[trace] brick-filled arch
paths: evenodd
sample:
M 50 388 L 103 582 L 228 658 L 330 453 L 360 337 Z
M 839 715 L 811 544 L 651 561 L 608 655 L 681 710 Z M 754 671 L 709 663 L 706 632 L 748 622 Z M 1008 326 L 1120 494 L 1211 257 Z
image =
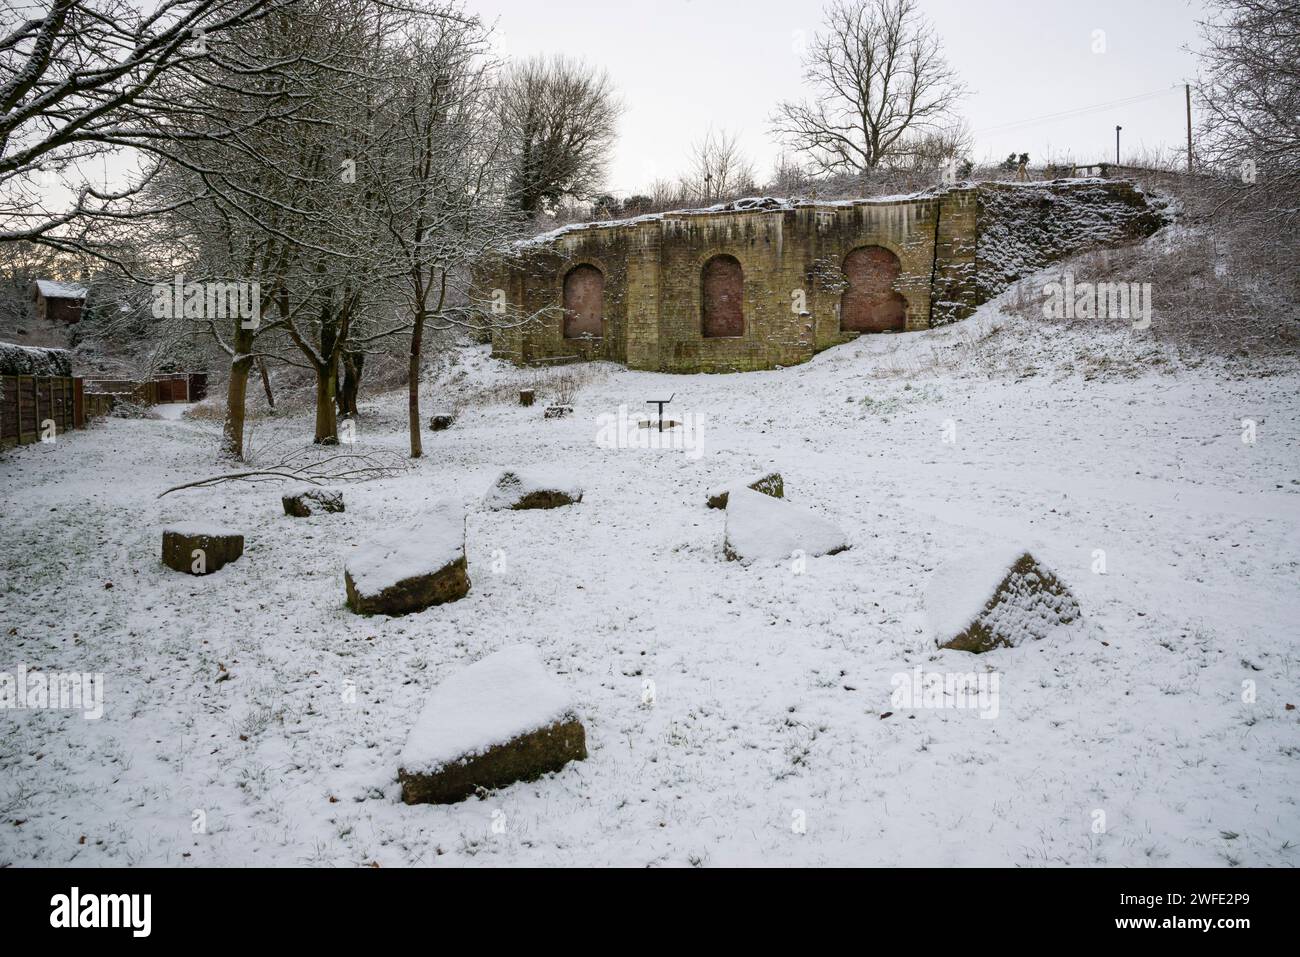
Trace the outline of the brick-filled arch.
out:
M 702 270 L 702 335 L 707 338 L 741 337 L 744 333 L 743 300 L 743 270 L 739 261 L 733 255 L 721 254 L 708 259 Z
M 604 275 L 598 268 L 589 264 L 579 264 L 565 275 L 563 286 L 564 338 L 571 339 L 590 337 L 601 338 L 603 334 L 604 290 Z
M 864 246 L 853 250 L 845 257 L 843 269 L 848 285 L 842 295 L 840 315 L 840 326 L 843 331 L 877 332 L 903 330 L 906 325 L 906 299 L 893 288 L 901 272 L 901 261 L 892 251 L 880 246 Z

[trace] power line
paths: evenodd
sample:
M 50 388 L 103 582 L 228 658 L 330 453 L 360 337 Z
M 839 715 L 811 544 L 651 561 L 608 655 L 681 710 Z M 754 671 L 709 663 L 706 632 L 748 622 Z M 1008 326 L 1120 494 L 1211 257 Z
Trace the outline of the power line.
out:
M 975 136 L 995 132 L 1000 132 L 1050 121 L 1071 118 L 1120 106 L 1129 105 L 1172 93 L 1179 89 L 1179 85 L 1172 85 L 1168 88 L 1124 98 L 1118 100 L 1081 107 L 1042 116 L 1036 118 L 1005 123 L 975 131 Z

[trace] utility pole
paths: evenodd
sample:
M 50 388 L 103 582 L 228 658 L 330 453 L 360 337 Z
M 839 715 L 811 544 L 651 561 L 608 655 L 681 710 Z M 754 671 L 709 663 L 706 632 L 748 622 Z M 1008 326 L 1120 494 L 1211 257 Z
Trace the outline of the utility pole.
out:
M 1116 127 L 1116 156 L 1115 163 L 1117 167 L 1120 163 L 1120 131 L 1122 130 L 1122 126 L 1118 125 Z
M 1190 174 L 1193 170 L 1192 123 L 1190 84 L 1185 84 L 1186 108 L 1187 140 L 1187 169 Z

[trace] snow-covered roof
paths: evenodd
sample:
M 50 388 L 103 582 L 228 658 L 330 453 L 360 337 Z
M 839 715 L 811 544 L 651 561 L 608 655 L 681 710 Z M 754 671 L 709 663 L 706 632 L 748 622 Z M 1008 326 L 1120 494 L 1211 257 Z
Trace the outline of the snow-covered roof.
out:
M 35 283 L 41 295 L 47 298 L 61 298 L 84 299 L 88 291 L 86 287 L 69 284 L 52 280 L 38 279 Z

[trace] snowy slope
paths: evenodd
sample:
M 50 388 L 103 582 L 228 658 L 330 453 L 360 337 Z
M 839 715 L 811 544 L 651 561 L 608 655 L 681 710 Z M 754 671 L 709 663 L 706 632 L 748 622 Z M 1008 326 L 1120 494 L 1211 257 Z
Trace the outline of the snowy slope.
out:
M 320 521 L 283 517 L 275 484 L 191 490 L 155 499 L 163 487 L 214 473 L 215 427 L 188 421 L 118 421 L 0 457 L 0 666 L 104 672 L 104 719 L 53 711 L 0 712 L 0 864 L 626 864 L 1293 865 L 1300 861 L 1300 759 L 1295 621 L 1300 620 L 1300 374 L 1286 369 L 1248 375 L 1207 362 L 1192 370 L 1158 358 L 1139 336 L 1034 329 L 988 306 L 968 321 L 934 332 L 861 339 L 796 368 L 742 375 L 673 377 L 603 366 L 578 396 L 573 417 L 554 421 L 510 402 L 468 404 L 454 429 L 426 437 L 425 457 L 406 475 L 345 488 L 349 510 Z M 433 687 L 485 655 L 521 641 L 534 646 L 582 711 L 590 757 L 572 772 L 449 806 L 404 806 L 395 777 L 402 747 Z M 954 555 L 1002 541 L 1040 541 L 1087 613 L 1078 637 L 974 656 L 934 649 L 925 635 L 924 590 L 933 570 Z M 401 619 L 361 619 L 343 609 L 342 560 L 380 530 L 408 524 L 448 493 L 470 503 L 466 547 L 474 588 L 465 599 Z M 702 507 L 705 490 L 779 465 L 791 501 L 836 518 L 854 547 L 835 556 L 746 567 L 722 557 L 724 513 Z M 597 416 L 674 389 L 682 411 L 704 415 L 703 453 L 597 447 Z M 942 672 L 992 668 L 1002 677 L 997 718 L 943 708 L 890 712 L 891 677 L 918 667 Z M 216 577 L 174 576 L 158 564 L 158 527 L 190 519 L 247 528 L 245 557 Z M 582 508 L 491 512 L 480 498 L 503 468 L 554 466 L 584 485 Z M 518 379 L 520 373 L 469 349 L 425 387 L 428 407 Z M 401 449 L 406 398 L 396 393 L 365 404 L 360 441 Z M 259 441 L 310 436 L 308 417 L 258 422 Z M 1257 442 L 1243 444 L 1241 420 L 1257 422 Z

